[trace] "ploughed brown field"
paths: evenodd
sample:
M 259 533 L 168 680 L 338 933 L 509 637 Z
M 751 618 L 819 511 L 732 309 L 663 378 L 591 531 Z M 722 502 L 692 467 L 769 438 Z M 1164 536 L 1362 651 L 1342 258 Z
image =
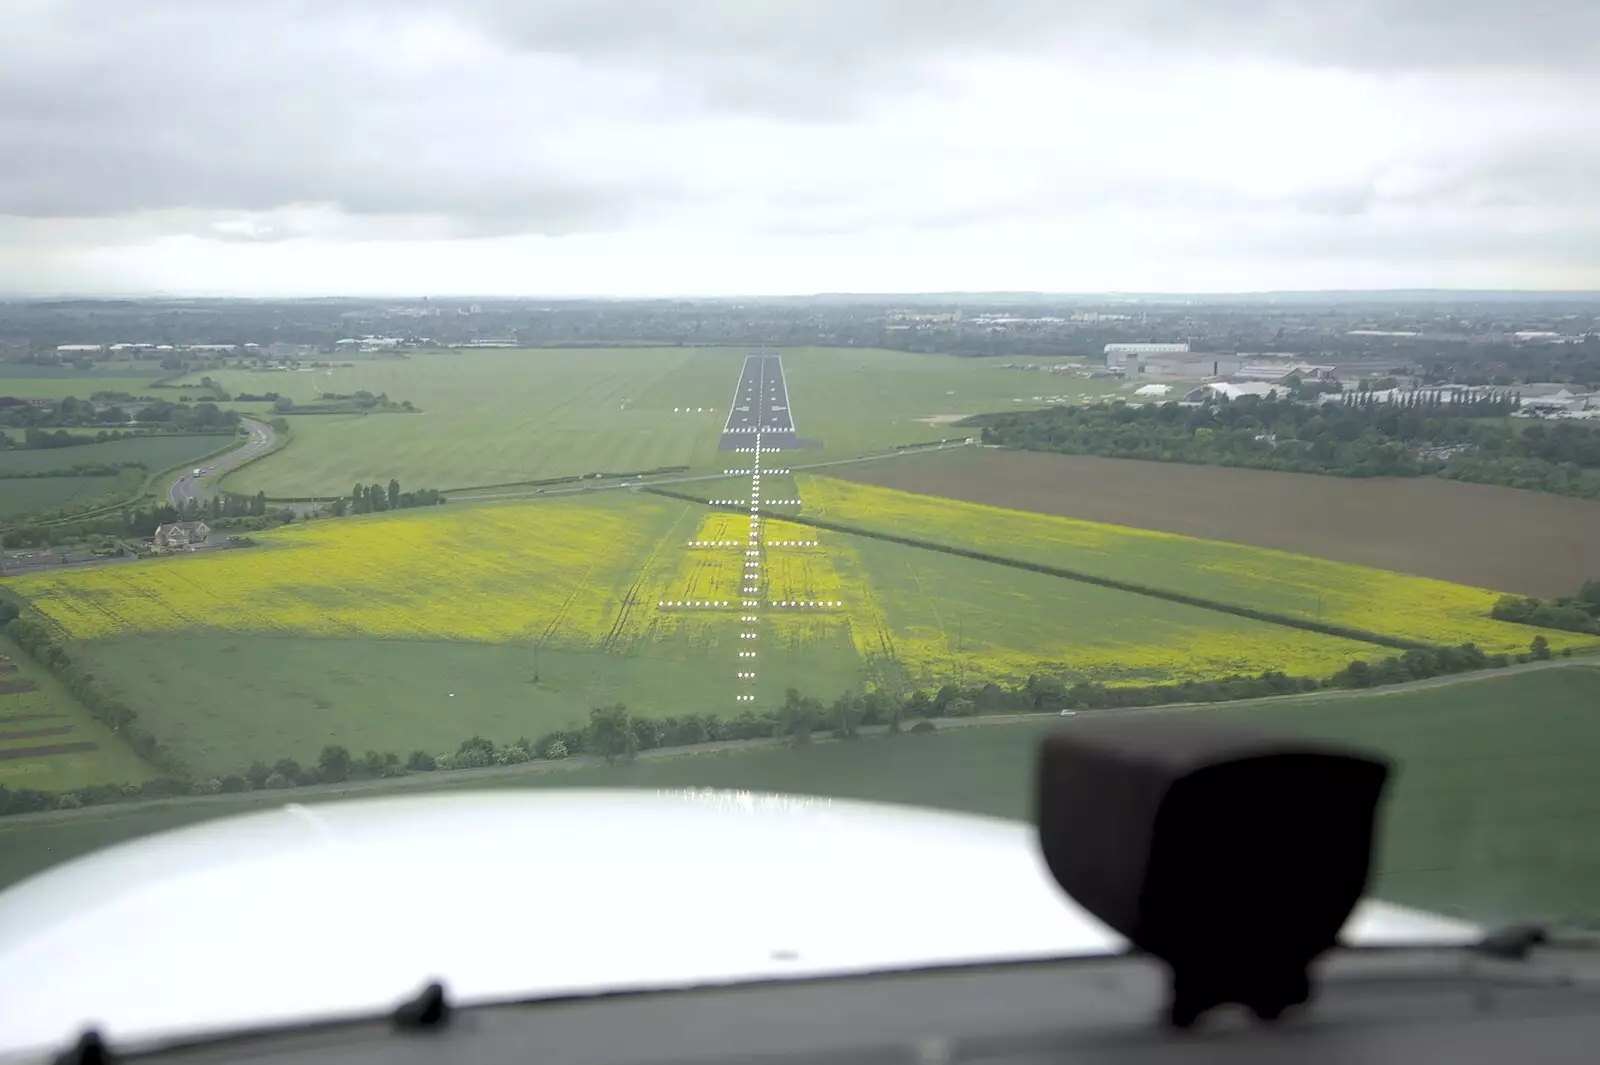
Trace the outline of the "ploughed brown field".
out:
M 1362 479 L 984 448 L 966 448 L 828 469 L 830 477 L 948 498 L 1289 551 L 1521 594 L 1545 596 L 1568 594 L 1587 578 L 1600 577 L 1600 502 L 1425 477 Z

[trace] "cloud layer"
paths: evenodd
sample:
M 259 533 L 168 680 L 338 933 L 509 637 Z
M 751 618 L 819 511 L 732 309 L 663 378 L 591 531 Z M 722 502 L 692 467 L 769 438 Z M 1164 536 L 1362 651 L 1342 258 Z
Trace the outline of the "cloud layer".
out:
M 1588 54 L 1600 34 L 1600 4 L 1530 0 L 1514 5 L 1381 0 L 1339 5 L 1299 0 L 1120 0 L 1119 4 L 985 0 L 943 5 L 910 0 L 464 0 L 257 0 L 249 5 L 190 0 L 15 0 L 0 54 L 0 287 L 188 287 L 206 279 L 253 291 L 342 283 L 315 268 L 374 243 L 411 273 L 407 291 L 444 291 L 472 255 L 534 283 L 560 283 L 562 257 L 620 256 L 585 284 L 670 293 L 692 274 L 714 289 L 802 290 L 827 277 L 824 262 L 881 263 L 873 288 L 968 288 L 1020 274 L 1031 288 L 1156 288 L 1167 275 L 1238 278 L 1255 288 L 1315 261 L 1330 285 L 1360 285 L 1362 274 L 1426 284 L 1496 275 L 1498 283 L 1600 285 L 1600 78 Z M 746 259 L 718 267 L 708 258 L 653 281 L 645 267 L 715 247 Z M 882 249 L 918 246 L 916 270 Z

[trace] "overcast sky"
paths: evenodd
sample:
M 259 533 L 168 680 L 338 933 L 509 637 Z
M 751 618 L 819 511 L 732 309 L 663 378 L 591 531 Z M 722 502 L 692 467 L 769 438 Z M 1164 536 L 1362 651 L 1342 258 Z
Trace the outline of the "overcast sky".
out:
M 0 46 L 0 291 L 270 294 L 679 294 L 961 290 L 1212 291 L 1340 287 L 1600 288 L 1600 0 L 754 0 L 7 0 Z

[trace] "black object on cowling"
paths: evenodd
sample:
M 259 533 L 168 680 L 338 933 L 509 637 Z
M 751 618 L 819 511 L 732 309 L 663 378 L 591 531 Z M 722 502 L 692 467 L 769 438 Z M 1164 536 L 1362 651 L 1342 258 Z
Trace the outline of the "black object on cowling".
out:
M 1036 818 L 1043 854 L 1055 879 L 1077 903 L 1171 969 L 1169 1021 L 1186 1028 L 1216 1004 L 1239 1003 L 1268 1021 L 1310 998 L 1309 964 L 1334 942 L 1368 883 L 1378 806 L 1390 771 L 1386 758 L 1332 744 L 1274 736 L 1203 720 L 1197 715 L 1079 717 L 1042 741 L 1038 765 Z
M 392 1015 L 397 1027 L 410 1030 L 423 1030 L 440 1029 L 449 1024 L 451 1009 L 442 984 L 436 981 L 425 986 L 417 996 L 401 1004 Z

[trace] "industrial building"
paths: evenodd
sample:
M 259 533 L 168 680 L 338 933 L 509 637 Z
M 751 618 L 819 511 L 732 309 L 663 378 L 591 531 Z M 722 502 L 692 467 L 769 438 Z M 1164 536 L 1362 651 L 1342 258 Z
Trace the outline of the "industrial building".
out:
M 1192 352 L 1187 343 L 1115 343 L 1105 345 L 1106 370 L 1126 376 L 1144 376 L 1197 378 L 1230 375 L 1239 369 L 1242 361 L 1236 356 Z

